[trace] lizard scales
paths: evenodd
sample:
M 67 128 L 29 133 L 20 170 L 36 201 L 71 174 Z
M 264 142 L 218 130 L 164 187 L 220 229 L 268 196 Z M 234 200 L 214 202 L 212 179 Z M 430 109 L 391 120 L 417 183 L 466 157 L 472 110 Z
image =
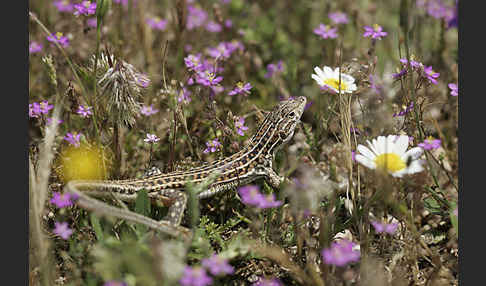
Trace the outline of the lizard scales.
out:
M 147 190 L 149 197 L 153 198 L 166 197 L 175 199 L 174 205 L 169 208 L 169 222 L 174 225 L 179 225 L 187 198 L 184 190 L 187 184 L 199 184 L 213 174 L 218 174 L 207 189 L 198 194 L 198 198 L 206 198 L 220 192 L 232 189 L 240 185 L 246 184 L 263 177 L 272 187 L 277 187 L 283 179 L 276 174 L 272 167 L 273 158 L 277 149 L 285 144 L 292 138 L 296 126 L 300 121 L 306 102 L 306 97 L 300 96 L 295 98 L 282 101 L 267 114 L 256 132 L 245 146 L 238 152 L 230 156 L 189 170 L 155 174 L 138 179 L 87 181 L 72 181 L 67 184 L 68 191 L 75 193 L 85 198 L 77 188 L 104 188 L 113 189 L 121 200 L 131 200 L 135 199 L 137 192 L 143 189 Z M 91 190 L 87 192 L 95 196 L 105 196 L 107 192 Z M 89 209 L 98 209 L 87 204 L 83 205 Z

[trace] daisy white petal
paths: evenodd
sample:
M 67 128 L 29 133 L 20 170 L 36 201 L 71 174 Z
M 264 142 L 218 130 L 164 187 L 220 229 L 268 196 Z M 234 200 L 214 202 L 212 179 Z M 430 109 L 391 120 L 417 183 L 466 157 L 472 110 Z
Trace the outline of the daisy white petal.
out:
M 395 142 L 395 147 L 393 151 L 401 156 L 404 154 L 407 148 L 409 143 L 409 139 L 408 136 L 402 135 L 403 136 L 399 136 L 397 140 Z
M 367 158 L 373 160 L 376 156 L 372 151 L 363 145 L 359 144 L 357 147 L 358 152 L 360 153 Z
M 370 159 L 362 155 L 358 154 L 357 154 L 355 158 L 357 162 L 361 163 L 363 165 L 371 169 L 375 169 L 376 168 L 376 164 Z
M 360 154 L 356 154 L 356 161 L 365 166 L 371 169 L 380 169 L 389 173 L 393 176 L 399 178 L 405 175 L 423 171 L 423 163 L 419 158 L 423 151 L 419 146 L 406 151 L 408 144 L 408 136 L 388 135 L 390 136 L 379 136 L 371 141 L 367 141 L 369 148 L 368 148 L 363 145 L 358 145 L 357 150 Z

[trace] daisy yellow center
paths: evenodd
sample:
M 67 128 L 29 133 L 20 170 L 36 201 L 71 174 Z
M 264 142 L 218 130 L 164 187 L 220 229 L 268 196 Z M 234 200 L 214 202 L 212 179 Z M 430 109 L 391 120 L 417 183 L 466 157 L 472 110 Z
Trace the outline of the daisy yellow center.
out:
M 333 88 L 338 91 L 339 91 L 339 79 L 331 78 L 324 80 L 324 84 L 329 86 Z M 341 90 L 347 90 L 347 86 L 345 82 L 341 79 Z
M 381 27 L 377 24 L 375 24 L 373 25 L 374 31 L 375 31 L 379 32 Z
M 378 168 L 384 170 L 389 171 L 393 173 L 401 170 L 405 168 L 406 168 L 406 164 L 397 154 L 393 153 L 386 153 L 378 156 L 374 160 L 377 167 Z
M 61 32 L 57 32 L 56 35 L 56 37 L 59 41 L 63 35 Z

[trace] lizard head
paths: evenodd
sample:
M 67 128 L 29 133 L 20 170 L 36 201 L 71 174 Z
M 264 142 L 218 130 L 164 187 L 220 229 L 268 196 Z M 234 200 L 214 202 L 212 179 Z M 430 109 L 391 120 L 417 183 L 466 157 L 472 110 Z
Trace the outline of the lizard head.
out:
M 250 144 L 252 146 L 258 146 L 263 149 L 263 154 L 271 154 L 286 143 L 291 139 L 303 113 L 306 102 L 306 98 L 302 96 L 297 97 L 282 101 L 269 112 L 268 112 L 258 130 L 251 139 Z
M 274 134 L 280 138 L 282 144 L 287 143 L 292 137 L 294 133 L 295 128 L 300 121 L 300 119 L 304 111 L 304 108 L 306 104 L 306 99 L 303 95 L 280 102 L 272 111 L 272 120 L 276 127 L 276 131 Z

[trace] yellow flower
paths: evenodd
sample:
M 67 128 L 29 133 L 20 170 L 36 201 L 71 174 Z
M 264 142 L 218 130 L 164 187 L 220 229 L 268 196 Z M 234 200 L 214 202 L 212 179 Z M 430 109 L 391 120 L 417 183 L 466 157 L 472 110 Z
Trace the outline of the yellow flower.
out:
M 342 93 L 351 93 L 357 90 L 356 84 L 354 83 L 355 79 L 351 76 L 347 74 L 341 73 L 341 81 L 339 78 L 339 67 L 335 68 L 334 72 L 330 67 L 324 66 L 322 70 L 318 67 L 314 68 L 315 73 L 310 76 L 322 87 L 326 87 L 337 93 L 338 93 L 340 88 Z

